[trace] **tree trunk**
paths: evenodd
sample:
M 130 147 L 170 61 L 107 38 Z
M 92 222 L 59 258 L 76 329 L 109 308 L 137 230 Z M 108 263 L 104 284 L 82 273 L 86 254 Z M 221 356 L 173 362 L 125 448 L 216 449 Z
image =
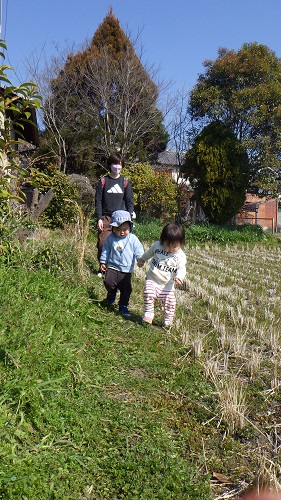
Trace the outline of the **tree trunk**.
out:
M 54 196 L 54 194 L 52 190 L 49 190 L 45 195 L 41 197 L 37 205 L 38 206 L 35 206 L 31 213 L 31 217 L 30 217 L 32 221 L 37 221 L 40 216 L 49 205 Z

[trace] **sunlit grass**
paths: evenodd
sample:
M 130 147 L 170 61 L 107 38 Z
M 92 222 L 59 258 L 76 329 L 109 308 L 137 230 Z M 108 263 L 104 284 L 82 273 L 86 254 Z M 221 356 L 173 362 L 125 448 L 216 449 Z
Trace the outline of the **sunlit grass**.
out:
M 55 232 L 39 230 L 11 257 L 9 265 L 0 267 L 2 298 L 2 313 L 0 319 L 0 404 L 1 438 L 0 493 L 4 499 L 23 498 L 103 499 L 122 498 L 163 499 L 167 498 L 205 500 L 231 494 L 252 483 L 280 485 L 280 425 L 281 353 L 280 345 L 281 289 L 280 278 L 281 251 L 278 244 L 265 242 L 243 243 L 186 243 L 187 273 L 183 286 L 176 289 L 177 309 L 174 325 L 170 332 L 160 329 L 164 309 L 157 303 L 154 325 L 144 329 L 141 323 L 143 307 L 143 287 L 146 268 L 135 270 L 130 308 L 133 314 L 131 320 L 125 321 L 113 307 L 110 311 L 102 305 L 106 292 L 102 281 L 96 274 L 97 267 L 95 241 L 81 237 L 89 231 L 87 226 L 83 233 L 75 231 Z M 161 224 L 153 221 L 134 228 L 146 247 L 160 236 Z M 227 474 L 232 485 L 209 484 L 212 471 Z

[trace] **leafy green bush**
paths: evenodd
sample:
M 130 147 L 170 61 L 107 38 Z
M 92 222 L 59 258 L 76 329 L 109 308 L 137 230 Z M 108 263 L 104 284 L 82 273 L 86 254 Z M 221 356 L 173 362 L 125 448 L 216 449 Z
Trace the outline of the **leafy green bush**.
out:
M 0 118 L 1 124 L 0 147 L 1 170 L 0 181 L 0 210 L 5 209 L 7 202 L 13 199 L 18 199 L 17 190 L 19 182 L 20 164 L 20 156 L 18 150 L 18 145 L 22 142 L 21 139 L 15 139 L 15 136 L 25 139 L 24 131 L 26 124 L 36 125 L 31 120 L 31 111 L 40 107 L 40 97 L 38 94 L 36 86 L 33 82 L 27 82 L 17 87 L 11 84 L 11 82 L 7 77 L 6 70 L 13 70 L 11 66 L 0 64 L 0 80 L 6 84 L 2 84 L 0 98 Z M 4 50 L 7 48 L 4 42 L 0 39 L 0 55 L 2 61 L 5 57 Z
M 51 189 L 55 195 L 50 204 L 40 217 L 40 220 L 44 226 L 51 228 L 62 228 L 67 224 L 75 222 L 77 211 L 75 204 L 78 199 L 78 194 L 75 186 L 67 175 L 59 171 L 58 167 L 54 165 L 49 165 L 39 169 L 32 169 L 30 175 L 26 181 L 32 186 L 39 189 L 40 192 L 44 194 Z
M 177 194 L 177 185 L 166 173 L 157 173 L 152 169 L 148 163 L 138 163 L 140 164 L 125 168 L 123 173 L 129 178 L 132 184 L 134 192 L 135 209 L 137 213 L 145 214 L 151 217 L 174 218 L 177 210 L 177 204 L 176 200 Z

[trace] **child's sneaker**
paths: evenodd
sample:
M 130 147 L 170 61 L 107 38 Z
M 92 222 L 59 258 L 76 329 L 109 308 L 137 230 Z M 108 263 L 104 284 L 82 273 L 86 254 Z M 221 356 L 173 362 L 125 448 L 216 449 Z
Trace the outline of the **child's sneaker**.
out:
M 173 322 L 172 320 L 168 321 L 170 320 L 164 320 L 164 322 L 162 326 L 163 326 L 164 330 L 169 331 L 171 329 Z
M 107 297 L 107 304 L 109 305 L 113 305 L 116 299 L 116 291 L 115 291 L 111 293 L 108 292 Z
M 144 316 L 142 320 L 142 322 L 144 326 L 151 325 L 152 323 L 152 319 L 146 316 Z
M 130 317 L 131 315 L 130 311 L 128 310 L 127 306 L 121 305 L 119 305 L 119 312 L 124 316 Z

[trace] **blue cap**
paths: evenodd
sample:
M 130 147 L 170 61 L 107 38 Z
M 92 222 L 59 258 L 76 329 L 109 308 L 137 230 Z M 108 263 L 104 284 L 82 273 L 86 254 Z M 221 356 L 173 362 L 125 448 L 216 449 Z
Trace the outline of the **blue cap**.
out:
M 120 210 L 116 210 L 118 211 L 113 212 L 111 218 L 112 216 L 112 221 L 110 225 L 111 226 L 118 227 L 125 222 L 130 222 L 130 224 L 132 224 L 131 217 L 130 213 L 126 211 Z

